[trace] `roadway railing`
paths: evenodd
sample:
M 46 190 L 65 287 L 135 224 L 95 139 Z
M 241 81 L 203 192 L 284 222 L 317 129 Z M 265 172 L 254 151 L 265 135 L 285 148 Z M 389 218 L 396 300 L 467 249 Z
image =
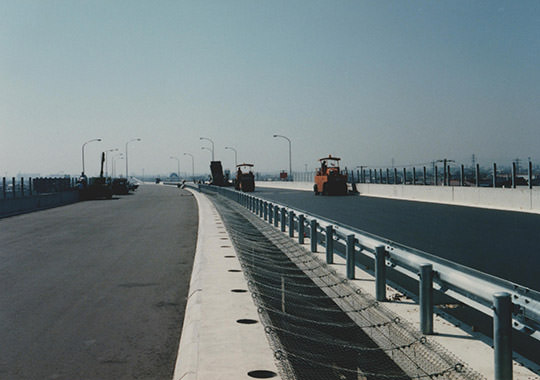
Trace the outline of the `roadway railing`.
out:
M 509 338 L 512 327 L 540 341 L 540 292 L 432 255 L 371 234 L 308 212 L 227 188 L 199 184 L 199 190 L 204 189 L 218 193 L 240 204 L 269 223 L 288 233 L 290 237 L 297 237 L 300 244 L 304 244 L 304 237 L 309 235 L 311 252 L 316 252 L 320 243 L 325 247 L 327 263 L 331 264 L 336 253 L 346 259 L 346 274 L 349 279 L 355 278 L 355 269 L 359 256 L 363 255 L 373 262 L 376 290 L 375 298 L 379 301 L 386 300 L 386 268 L 389 267 L 419 282 L 420 328 L 424 334 L 433 334 L 433 288 L 473 308 L 494 318 L 494 341 L 496 369 L 504 372 L 512 369 L 512 351 Z

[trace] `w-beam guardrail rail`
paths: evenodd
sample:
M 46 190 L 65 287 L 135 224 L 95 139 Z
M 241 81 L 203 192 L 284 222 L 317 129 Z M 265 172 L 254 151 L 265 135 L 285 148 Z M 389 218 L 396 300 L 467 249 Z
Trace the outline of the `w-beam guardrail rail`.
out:
M 481 312 L 493 317 L 494 323 L 493 337 L 495 362 L 495 380 L 510 379 L 512 375 L 512 354 L 511 339 L 512 327 L 540 341 L 540 293 L 531 289 L 400 244 L 304 211 L 227 188 L 199 184 L 199 189 L 211 190 L 236 202 L 278 228 L 281 222 L 281 231 L 285 232 L 288 225 L 290 237 L 297 236 L 300 244 L 304 244 L 304 236 L 310 236 L 311 252 L 316 252 L 318 243 L 326 247 L 326 260 L 329 264 L 333 263 L 333 255 L 338 254 L 346 258 L 346 274 L 349 279 L 355 278 L 355 257 L 362 254 L 372 260 L 375 269 L 376 299 L 380 301 L 386 300 L 386 267 L 390 267 L 419 282 L 420 330 L 425 334 L 433 334 L 433 288 Z

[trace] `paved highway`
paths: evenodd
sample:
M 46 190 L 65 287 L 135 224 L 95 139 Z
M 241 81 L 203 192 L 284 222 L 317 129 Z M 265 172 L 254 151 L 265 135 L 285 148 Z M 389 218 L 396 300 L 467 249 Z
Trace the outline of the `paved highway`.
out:
M 134 194 L 107 201 L 90 201 L 0 220 L 0 375 L 1 379 L 164 379 L 172 377 L 182 323 L 195 248 L 198 222 L 197 205 L 190 192 L 171 187 L 145 185 Z
M 320 215 L 394 241 L 450 260 L 540 291 L 540 278 L 537 273 L 540 266 L 540 215 L 466 207 L 358 196 L 316 197 L 312 192 L 258 188 L 255 195 Z

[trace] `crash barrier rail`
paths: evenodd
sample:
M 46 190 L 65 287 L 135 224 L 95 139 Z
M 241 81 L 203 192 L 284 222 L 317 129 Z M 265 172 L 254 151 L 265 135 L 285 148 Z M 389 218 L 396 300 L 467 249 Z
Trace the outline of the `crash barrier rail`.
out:
M 199 184 L 199 190 L 206 189 L 220 194 L 238 203 L 271 224 L 288 233 L 291 238 L 296 235 L 300 244 L 304 244 L 304 236 L 310 236 L 310 250 L 317 253 L 319 243 L 325 247 L 327 263 L 332 264 L 335 253 L 346 258 L 346 275 L 350 280 L 355 278 L 356 257 L 362 254 L 373 261 L 376 289 L 375 296 L 378 301 L 386 301 L 386 268 L 389 267 L 419 282 L 420 328 L 423 334 L 433 334 L 433 288 L 477 310 L 493 317 L 494 323 L 493 337 L 495 361 L 495 380 L 510 379 L 512 375 L 512 358 L 511 335 L 514 328 L 540 341 L 540 293 L 528 288 L 400 244 L 304 211 L 227 188 Z

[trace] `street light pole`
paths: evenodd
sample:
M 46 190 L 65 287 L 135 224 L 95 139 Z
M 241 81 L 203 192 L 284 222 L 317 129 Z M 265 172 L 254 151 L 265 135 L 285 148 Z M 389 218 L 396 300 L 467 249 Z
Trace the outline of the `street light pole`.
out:
M 283 138 L 287 140 L 289 145 L 289 172 L 291 182 L 293 180 L 292 169 L 292 164 L 291 155 L 292 157 L 291 150 L 291 140 L 287 137 L 282 135 L 274 134 L 273 136 L 274 138 L 279 137 Z
M 141 141 L 141 139 L 139 138 L 135 138 L 126 142 L 125 147 L 125 153 L 126 171 L 126 180 L 128 180 L 128 144 L 135 141 Z
M 192 163 L 192 181 L 194 181 L 194 155 L 190 153 L 182 153 L 185 155 L 189 155 L 191 157 Z
M 85 173 L 85 147 L 88 143 L 96 141 L 102 141 L 102 139 L 100 138 L 95 138 L 97 139 L 92 139 L 85 142 L 82 146 L 82 175 L 86 174 Z
M 175 159 L 177 162 L 177 172 L 178 178 L 180 181 L 180 159 L 178 157 L 172 156 L 171 155 L 170 159 Z
M 124 159 L 123 154 L 121 154 L 118 156 L 113 157 L 112 162 L 112 173 L 114 177 L 116 173 L 116 160 Z
M 214 159 L 214 142 L 209 138 L 204 137 L 200 137 L 200 140 L 207 140 L 211 142 L 212 146 L 211 151 L 212 157 L 212 161 L 216 160 Z
M 119 149 L 117 148 L 113 148 L 115 149 L 110 149 L 105 151 L 105 161 L 106 173 L 106 177 L 108 177 L 108 157 L 110 152 L 118 151 Z
M 235 171 L 237 166 L 238 165 L 237 160 L 237 150 L 235 148 L 231 147 L 225 147 L 225 149 L 228 149 L 234 151 L 235 159 Z

